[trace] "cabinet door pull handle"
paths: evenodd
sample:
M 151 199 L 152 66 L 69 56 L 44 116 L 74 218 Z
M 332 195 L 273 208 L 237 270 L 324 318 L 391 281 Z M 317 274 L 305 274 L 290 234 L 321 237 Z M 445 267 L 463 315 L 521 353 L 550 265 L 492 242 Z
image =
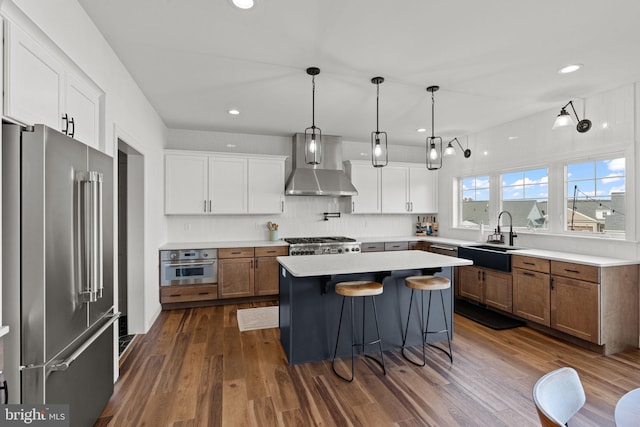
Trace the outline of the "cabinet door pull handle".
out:
M 209 212 L 212 212 L 212 202 L 213 201 L 209 200 Z
M 554 290 L 554 280 L 552 277 L 550 281 L 551 290 Z
M 181 294 L 170 294 L 171 297 L 177 297 L 181 296 Z
M 204 202 L 203 209 L 204 212 L 207 212 L 207 202 L 206 200 L 202 201 Z
M 486 280 L 486 275 L 484 271 L 482 273 L 482 279 L 483 281 Z
M 564 271 L 570 273 L 579 274 L 580 272 L 581 271 L 569 269 L 564 269 Z
M 531 262 L 524 261 L 523 264 L 533 266 L 535 265 L 535 263 Z
M 230 253 L 234 255 L 241 254 L 241 251 L 236 251 L 238 252 L 232 252 Z
M 534 277 L 535 275 L 535 274 L 528 272 L 523 272 L 523 275 Z
M 352 201 L 352 212 L 355 212 L 355 201 Z
M 199 292 L 198 295 L 207 295 L 210 293 L 208 292 Z
M 284 212 L 284 200 L 281 200 L 281 212 Z
M 68 116 L 67 114 L 63 114 L 62 119 L 64 123 L 61 131 L 66 135 L 68 131 Z
M 257 257 L 255 260 L 255 268 L 258 269 L 258 267 L 259 263 L 258 265 L 259 260 Z
M 71 124 L 71 129 L 69 133 L 69 136 L 73 138 L 75 134 L 75 123 L 74 118 L 71 118 L 69 121 L 70 126 Z
M 481 272 L 479 271 L 478 270 L 477 275 L 478 280 L 481 280 Z

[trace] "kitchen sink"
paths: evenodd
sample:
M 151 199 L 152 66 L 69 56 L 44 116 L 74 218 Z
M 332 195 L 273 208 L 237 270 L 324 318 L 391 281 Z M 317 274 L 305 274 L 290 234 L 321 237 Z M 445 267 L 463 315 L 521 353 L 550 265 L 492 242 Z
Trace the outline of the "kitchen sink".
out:
M 476 246 L 463 246 L 458 249 L 458 257 L 461 258 L 472 260 L 475 266 L 488 268 L 507 272 L 511 272 L 511 255 L 509 252 L 519 248 L 491 245 L 480 245 Z

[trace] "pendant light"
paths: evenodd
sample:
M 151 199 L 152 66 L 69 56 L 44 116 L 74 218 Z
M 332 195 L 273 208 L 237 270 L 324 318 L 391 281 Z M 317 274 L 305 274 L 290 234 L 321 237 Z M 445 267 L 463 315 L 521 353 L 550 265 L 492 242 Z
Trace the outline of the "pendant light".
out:
M 432 135 L 426 139 L 426 164 L 428 170 L 439 170 L 442 166 L 442 156 L 443 152 L 442 145 L 442 137 L 436 137 L 434 133 L 434 92 L 439 91 L 439 86 L 434 85 L 426 88 L 427 91 L 431 93 L 432 108 L 431 109 L 432 115 L 431 119 L 432 129 Z
M 379 85 L 384 82 L 384 77 L 373 77 L 370 82 L 376 85 L 376 131 L 371 132 L 371 143 L 372 165 L 377 168 L 386 166 L 388 163 L 388 156 L 387 133 L 379 131 Z
M 315 126 L 315 76 L 320 73 L 320 69 L 316 67 L 309 67 L 306 71 L 308 75 L 312 75 L 312 126 L 305 129 L 305 164 L 316 165 L 321 164 L 322 154 L 322 134 L 321 129 Z
M 577 114 L 572 101 L 570 101 L 565 105 L 563 106 L 553 125 L 552 130 L 562 127 L 573 125 L 573 121 L 572 116 L 565 110 L 570 105 L 578 122 L 576 126 L 576 130 L 580 133 L 584 133 L 590 130 L 592 125 L 591 121 L 587 119 L 580 120 Z

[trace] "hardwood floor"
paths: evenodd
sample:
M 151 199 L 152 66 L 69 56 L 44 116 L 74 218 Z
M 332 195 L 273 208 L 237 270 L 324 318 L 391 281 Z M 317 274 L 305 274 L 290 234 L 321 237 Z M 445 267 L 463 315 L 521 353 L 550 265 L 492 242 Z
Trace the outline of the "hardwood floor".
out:
M 624 393 L 640 386 L 640 349 L 611 356 L 601 356 L 524 327 L 502 331 L 491 330 L 460 316 L 455 316 L 454 363 L 438 350 L 429 350 L 427 367 L 420 368 L 407 363 L 397 350 L 384 352 L 388 375 L 382 376 L 379 366 L 363 358 L 356 359 L 356 379 L 348 384 L 334 375 L 329 362 L 311 363 L 289 367 L 279 342 L 278 329 L 272 329 L 239 333 L 236 320 L 236 310 L 250 305 L 233 305 L 181 310 L 163 311 L 149 333 L 134 340 L 121 362 L 121 375 L 111 399 L 97 422 L 96 426 L 385 426 L 539 426 L 531 394 L 534 383 L 545 373 L 561 366 L 572 366 L 578 371 L 587 396 L 587 403 L 571 421 L 570 426 L 614 426 L 613 415 L 615 404 Z M 350 360 L 344 360 L 343 369 L 349 369 Z M 420 349 L 415 348 L 416 356 L 421 356 Z

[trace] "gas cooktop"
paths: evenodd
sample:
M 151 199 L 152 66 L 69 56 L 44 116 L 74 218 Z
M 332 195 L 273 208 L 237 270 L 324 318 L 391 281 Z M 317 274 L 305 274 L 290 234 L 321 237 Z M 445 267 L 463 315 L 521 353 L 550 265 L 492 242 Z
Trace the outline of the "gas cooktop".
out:
M 361 244 L 354 239 L 340 236 L 335 237 L 313 237 L 291 238 L 283 239 L 290 244 L 289 255 L 312 255 L 335 254 L 340 254 L 359 253 Z

